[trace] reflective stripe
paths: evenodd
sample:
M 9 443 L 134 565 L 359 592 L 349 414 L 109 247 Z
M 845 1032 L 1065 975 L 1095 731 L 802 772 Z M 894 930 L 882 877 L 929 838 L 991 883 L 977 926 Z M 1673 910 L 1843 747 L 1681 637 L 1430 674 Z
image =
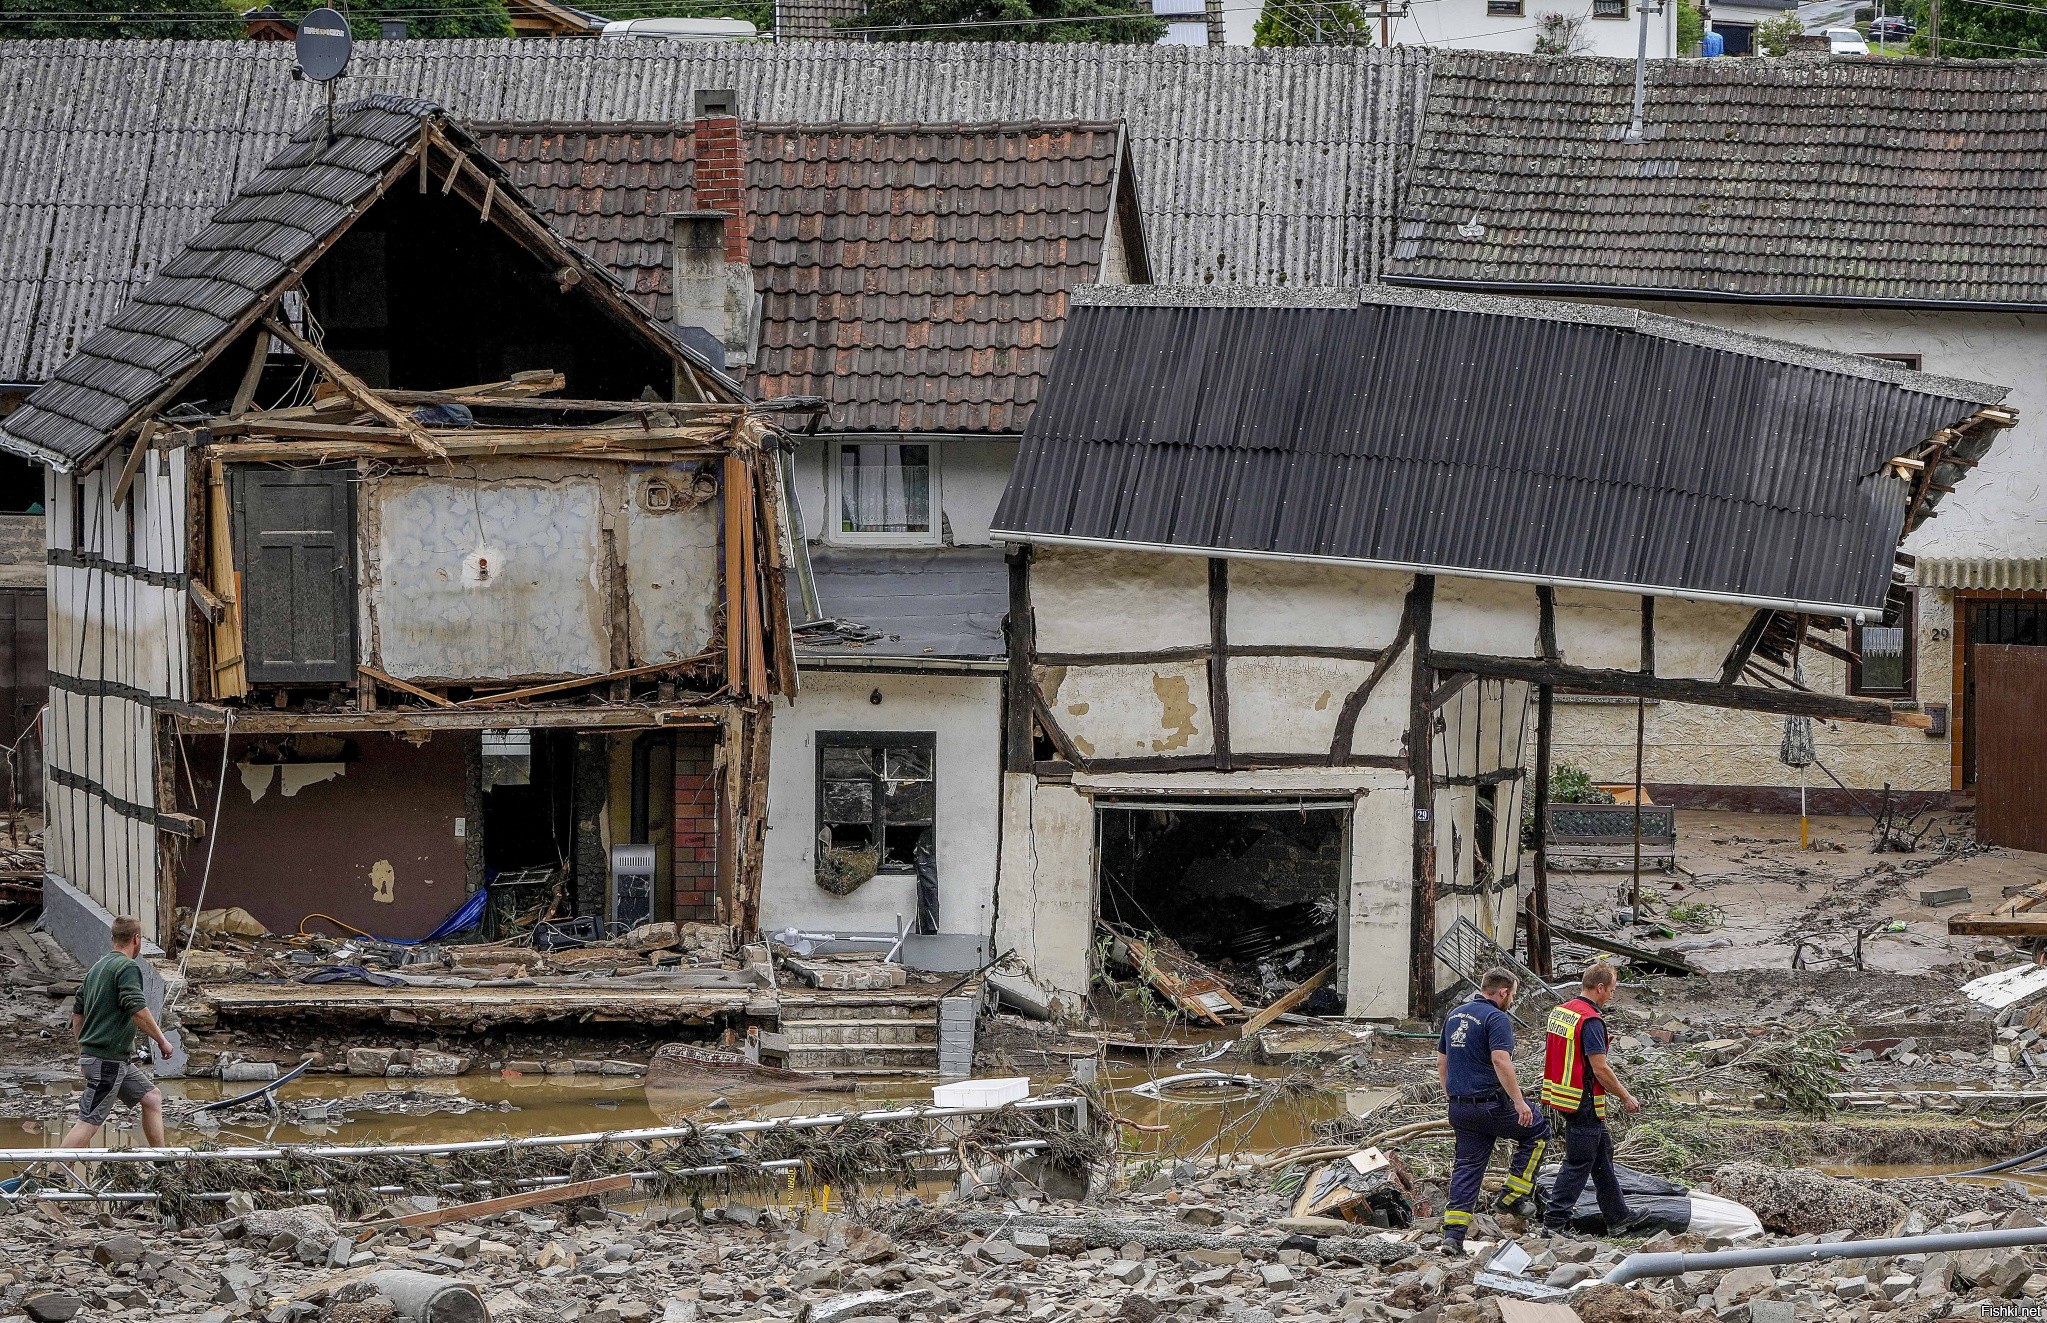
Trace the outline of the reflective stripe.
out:
M 1446 1210 L 1443 1216 L 1443 1222 L 1446 1227 L 1456 1227 L 1467 1226 L 1472 1222 L 1473 1216 L 1472 1211 L 1458 1210 Z
M 1608 1099 L 1595 1079 L 1580 1080 L 1589 1073 L 1580 1055 L 1583 1024 L 1598 1015 L 1596 1007 L 1575 998 L 1552 1009 L 1546 1021 L 1545 1063 L 1540 1098 L 1543 1103 L 1567 1114 L 1576 1113 L 1583 1104 L 1587 1086 L 1592 1090 L 1594 1115 L 1603 1118 L 1607 1115 Z M 1574 1004 L 1585 1006 L 1583 1010 L 1573 1009 Z
M 1545 1138 L 1536 1142 L 1532 1149 L 1530 1159 L 1522 1171 L 1509 1173 L 1504 1181 L 1505 1188 L 1515 1196 L 1525 1195 L 1531 1192 L 1549 1141 Z

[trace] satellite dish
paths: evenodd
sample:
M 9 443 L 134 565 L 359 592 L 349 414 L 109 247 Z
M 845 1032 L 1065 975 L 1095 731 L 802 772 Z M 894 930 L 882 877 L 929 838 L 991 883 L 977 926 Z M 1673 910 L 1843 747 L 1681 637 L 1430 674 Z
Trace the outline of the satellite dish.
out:
M 352 54 L 352 36 L 347 19 L 334 9 L 322 7 L 309 11 L 299 22 L 295 44 L 298 64 L 306 77 L 322 83 L 338 78 L 345 70 Z

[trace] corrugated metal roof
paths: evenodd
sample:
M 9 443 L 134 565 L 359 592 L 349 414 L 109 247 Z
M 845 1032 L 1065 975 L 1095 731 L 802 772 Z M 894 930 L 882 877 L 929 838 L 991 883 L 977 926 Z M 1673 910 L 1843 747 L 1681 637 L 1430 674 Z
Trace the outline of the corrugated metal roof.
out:
M 1420 291 L 1151 290 L 1082 290 L 1069 317 L 1068 336 L 994 522 L 1011 537 L 1311 558 L 1849 611 L 1882 604 L 1906 513 L 1903 484 L 1880 474 L 1886 461 L 2003 398 L 2005 389 L 1920 374 L 1870 360 L 1749 337 L 1625 309 Z M 1967 446 L 1987 450 L 1988 428 Z
M 1124 141 L 1118 124 L 1035 123 L 1028 125 L 750 125 L 747 132 L 746 211 L 755 284 L 762 297 L 759 351 L 748 385 L 761 396 L 813 395 L 831 402 L 830 428 L 848 431 L 1020 432 L 1040 390 L 1063 324 L 1068 289 L 1096 278 L 1117 201 Z M 671 217 L 695 208 L 693 132 L 678 126 L 475 126 L 470 129 L 550 222 L 616 273 L 649 312 L 665 321 L 672 314 Z
M 735 88 L 744 119 L 797 124 L 1124 121 L 1129 129 L 1155 274 L 1174 281 L 1352 285 L 1372 280 L 1390 239 L 1397 169 L 1413 138 L 1429 57 L 1418 48 L 1265 50 L 1014 43 L 748 43 L 426 40 L 359 44 L 343 95 L 383 92 L 429 99 L 465 121 L 687 122 L 694 89 Z M 0 380 L 42 381 L 97 328 L 324 104 L 315 84 L 292 82 L 290 45 L 264 42 L 0 41 Z
M 1622 290 L 1726 298 L 2047 308 L 2047 167 L 2047 64 L 2033 60 L 1656 60 L 1647 67 L 1647 142 L 1620 141 L 1631 114 L 1633 61 L 1443 51 L 1438 55 L 1388 280 L 1563 293 Z
M 441 121 L 442 111 L 429 102 L 379 95 L 339 107 L 330 130 L 324 114 L 312 118 L 116 314 L 99 326 L 24 404 L 0 424 L 0 448 L 66 468 L 85 460 L 248 325 L 259 307 L 280 294 L 325 242 L 354 221 L 413 152 L 425 120 Z M 740 390 L 648 318 L 644 328 L 671 352 L 688 357 L 736 397 Z M 446 140 L 467 152 L 470 165 L 502 181 L 503 175 L 459 128 L 441 125 Z M 564 244 L 559 252 L 595 282 L 616 284 L 610 273 Z M 505 189 L 495 223 L 504 224 L 505 209 L 532 208 L 519 194 Z

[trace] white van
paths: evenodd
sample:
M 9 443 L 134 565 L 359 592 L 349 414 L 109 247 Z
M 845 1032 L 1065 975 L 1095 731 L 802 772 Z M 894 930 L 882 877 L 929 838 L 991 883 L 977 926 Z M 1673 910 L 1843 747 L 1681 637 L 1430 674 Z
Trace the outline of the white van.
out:
M 654 17 L 612 21 L 605 25 L 600 34 L 601 40 L 627 39 L 683 41 L 742 41 L 758 39 L 759 31 L 750 21 L 727 18 Z

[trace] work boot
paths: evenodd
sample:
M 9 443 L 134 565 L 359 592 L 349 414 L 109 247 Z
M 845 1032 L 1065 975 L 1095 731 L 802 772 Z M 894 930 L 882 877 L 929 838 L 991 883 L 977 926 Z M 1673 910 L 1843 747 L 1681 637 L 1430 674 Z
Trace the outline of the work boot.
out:
M 1459 1230 L 1444 1233 L 1440 1249 L 1444 1255 L 1452 1257 L 1461 1257 L 1465 1254 L 1464 1233 Z
M 1533 1223 L 1539 1220 L 1540 1212 L 1536 1207 L 1534 1199 L 1528 1193 L 1510 1197 L 1503 1197 L 1497 1205 L 1497 1211 L 1525 1219 Z

